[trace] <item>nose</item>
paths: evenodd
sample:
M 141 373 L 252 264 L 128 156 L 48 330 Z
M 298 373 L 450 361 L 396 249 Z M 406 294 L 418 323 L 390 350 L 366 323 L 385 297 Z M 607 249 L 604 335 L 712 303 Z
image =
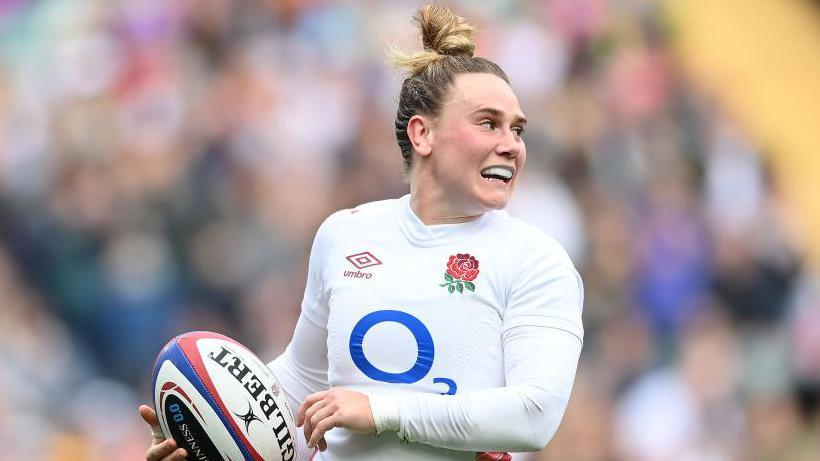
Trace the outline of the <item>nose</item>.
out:
M 520 136 L 511 129 L 505 129 L 500 136 L 500 139 L 496 147 L 496 154 L 504 156 L 514 158 L 520 155 L 524 148 L 524 143 Z

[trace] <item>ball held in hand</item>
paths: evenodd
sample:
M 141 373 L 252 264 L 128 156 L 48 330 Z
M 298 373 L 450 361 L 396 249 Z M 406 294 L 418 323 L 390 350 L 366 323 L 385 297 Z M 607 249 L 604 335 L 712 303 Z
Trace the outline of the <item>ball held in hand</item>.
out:
M 189 459 L 268 461 L 294 461 L 296 457 L 294 417 L 286 398 L 271 370 L 249 350 L 232 339 L 216 333 L 199 331 L 182 334 L 169 341 L 158 355 L 154 369 L 153 379 L 154 401 L 161 427 L 166 437 L 173 437 L 179 447 L 187 449 Z

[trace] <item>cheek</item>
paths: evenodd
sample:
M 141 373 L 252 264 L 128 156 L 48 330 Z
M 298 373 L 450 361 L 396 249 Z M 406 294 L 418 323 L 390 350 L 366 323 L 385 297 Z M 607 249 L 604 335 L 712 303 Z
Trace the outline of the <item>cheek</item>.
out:
M 519 154 L 515 159 L 516 169 L 520 171 L 524 166 L 525 165 L 527 156 L 526 147 L 522 146 L 522 148 Z
M 457 176 L 473 176 L 471 168 L 483 162 L 484 158 L 486 157 L 487 147 L 482 143 L 480 138 L 474 134 L 461 131 L 452 133 L 446 140 L 447 148 L 442 151 L 441 165 L 449 174 Z
M 448 144 L 454 147 L 457 152 L 463 157 L 479 156 L 486 148 L 487 141 L 486 137 L 477 132 L 472 126 L 462 126 L 457 128 L 452 129 L 448 140 Z

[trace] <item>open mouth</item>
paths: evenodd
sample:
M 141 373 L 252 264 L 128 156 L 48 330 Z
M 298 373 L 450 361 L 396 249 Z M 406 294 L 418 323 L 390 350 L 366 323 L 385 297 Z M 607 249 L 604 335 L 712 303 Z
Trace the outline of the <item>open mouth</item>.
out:
M 494 166 L 483 169 L 481 172 L 481 176 L 486 179 L 491 180 L 497 180 L 501 181 L 505 183 L 509 183 L 512 178 L 514 173 L 513 169 L 509 167 L 499 166 Z

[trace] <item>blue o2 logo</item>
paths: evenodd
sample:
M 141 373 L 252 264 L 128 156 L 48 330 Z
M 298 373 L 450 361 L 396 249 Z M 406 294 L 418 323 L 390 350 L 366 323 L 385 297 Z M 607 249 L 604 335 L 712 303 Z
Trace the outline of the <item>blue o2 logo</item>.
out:
M 390 383 L 414 383 L 424 378 L 431 370 L 435 354 L 435 349 L 433 339 L 427 327 L 417 318 L 405 312 L 394 310 L 382 310 L 367 314 L 353 327 L 349 342 L 349 348 L 353 362 L 367 376 L 373 380 Z M 412 333 L 417 345 L 417 358 L 415 364 L 409 369 L 401 373 L 395 373 L 387 372 L 376 367 L 366 358 L 363 348 L 364 337 L 372 327 L 383 322 L 393 322 L 398 323 L 405 327 Z M 448 391 L 444 394 L 455 394 L 457 387 L 453 380 L 446 378 L 434 378 L 433 383 L 442 383 L 448 385 Z
M 351 333 L 349 344 L 352 359 L 359 369 L 367 376 L 374 380 L 391 383 L 414 383 L 424 378 L 431 369 L 435 353 L 433 340 L 429 331 L 419 319 L 407 313 L 394 310 L 383 310 L 370 313 L 364 317 L 356 324 Z M 408 370 L 402 373 L 391 373 L 378 369 L 365 357 L 362 345 L 366 334 L 372 327 L 383 322 L 395 322 L 401 324 L 410 330 L 416 341 L 418 351 L 416 363 Z

